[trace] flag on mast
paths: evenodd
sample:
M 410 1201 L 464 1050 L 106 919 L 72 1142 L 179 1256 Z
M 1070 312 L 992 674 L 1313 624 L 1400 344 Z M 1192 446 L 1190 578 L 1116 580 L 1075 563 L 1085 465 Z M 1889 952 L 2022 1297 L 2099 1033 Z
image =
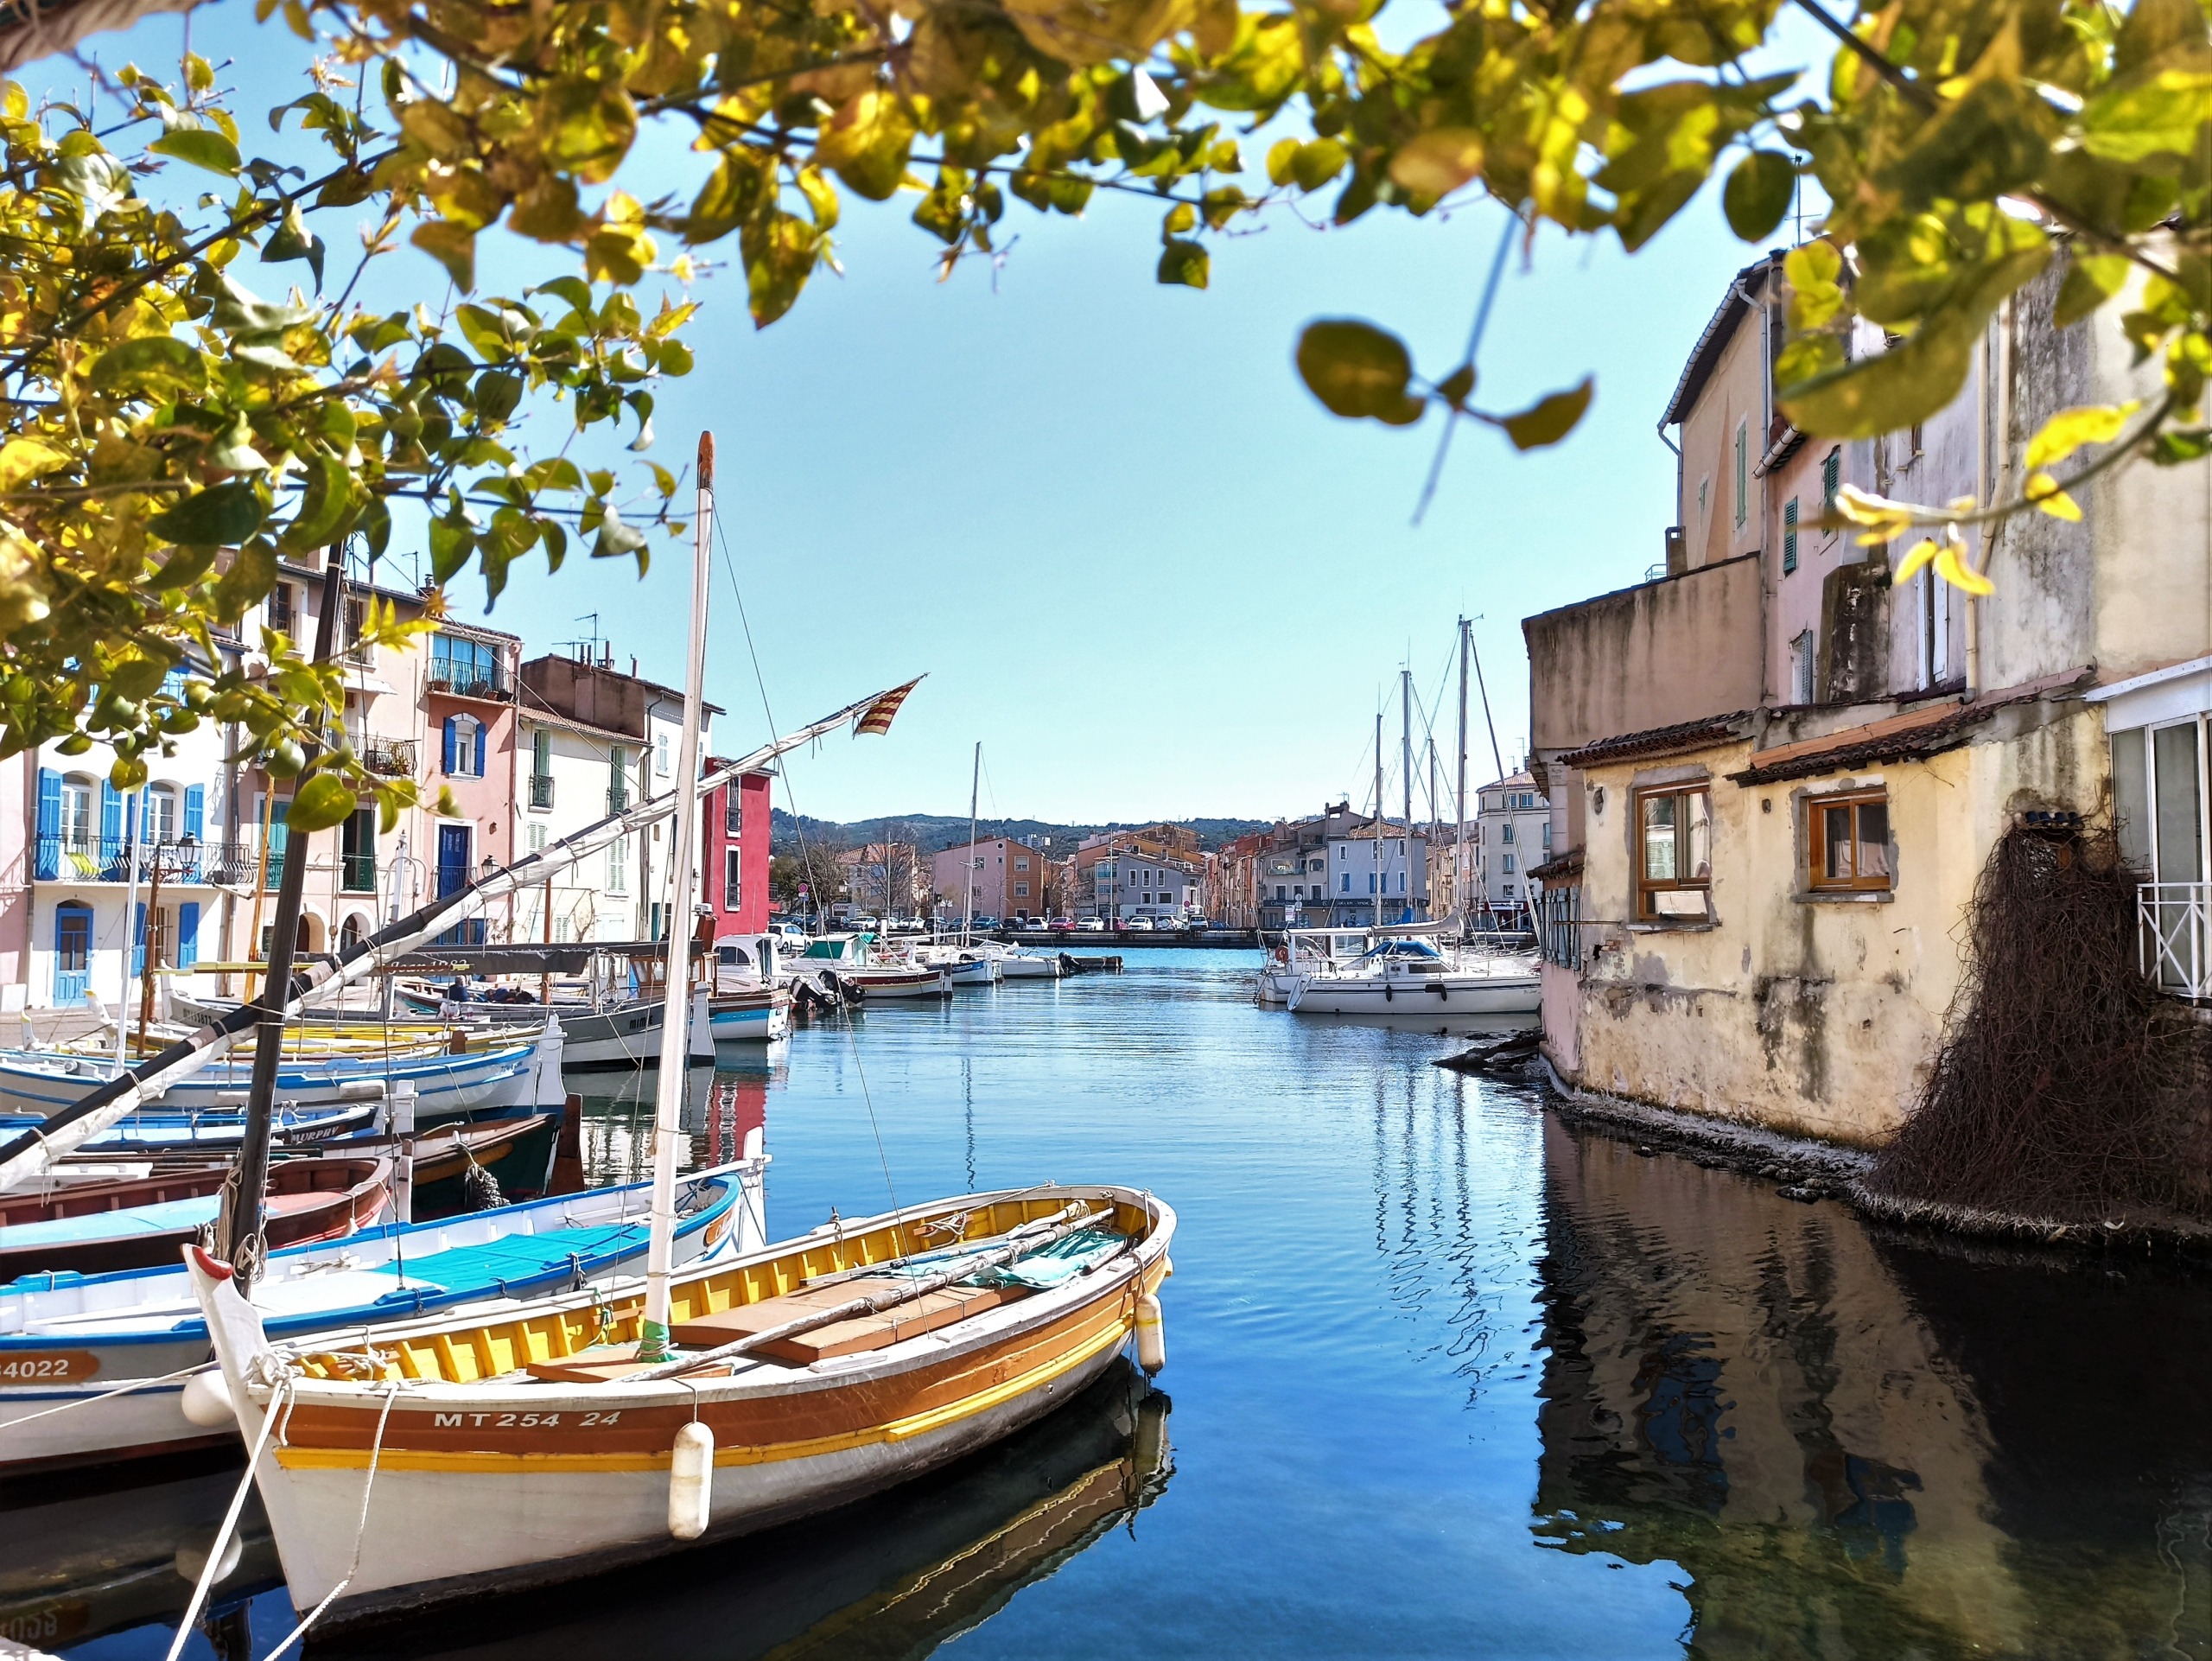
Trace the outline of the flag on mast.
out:
M 917 678 L 881 695 L 868 705 L 855 720 L 854 735 L 887 734 L 894 717 L 907 697 L 924 677 Z

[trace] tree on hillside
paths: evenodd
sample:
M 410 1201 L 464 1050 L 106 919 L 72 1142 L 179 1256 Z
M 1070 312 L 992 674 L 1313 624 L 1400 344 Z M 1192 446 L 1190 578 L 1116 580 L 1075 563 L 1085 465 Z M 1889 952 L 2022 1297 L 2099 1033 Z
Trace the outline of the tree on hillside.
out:
M 1961 582 L 1957 524 L 2030 507 L 2070 516 L 2069 482 L 2130 455 L 2176 463 L 2212 450 L 2200 405 L 2212 347 L 2212 39 L 2196 0 L 2140 0 L 2125 15 L 2094 0 L 1900 0 L 1846 21 L 1795 0 L 1837 43 L 1814 94 L 1764 53 L 1782 0 L 1467 0 L 1402 29 L 1367 0 L 821 0 L 803 8 L 710 0 L 256 0 L 260 16 L 315 44 L 299 96 L 238 116 L 214 92 L 214 67 L 188 54 L 175 84 L 124 70 L 108 110 L 0 93 L 0 396 L 9 411 L 0 461 L 0 751 L 111 739 L 118 786 L 143 778 L 141 752 L 207 718 L 241 722 L 275 772 L 334 725 L 340 683 L 276 633 L 252 642 L 270 668 L 179 683 L 168 674 L 267 594 L 279 554 L 385 548 L 397 501 L 426 509 L 434 582 L 475 570 L 496 599 L 518 560 L 645 557 L 651 524 L 680 532 L 675 474 L 620 453 L 650 451 L 655 382 L 690 368 L 681 289 L 698 256 L 734 262 L 756 326 L 772 325 L 836 258 L 835 230 L 849 201 L 905 197 L 945 272 L 1002 251 L 1013 208 L 1075 216 L 1101 191 L 1148 200 L 1160 210 L 1157 281 L 1204 289 L 1219 239 L 1273 211 L 1346 225 L 1381 208 L 1421 216 L 1488 194 L 1526 227 L 1643 246 L 1719 171 L 1728 222 L 1752 242 L 1776 231 L 1804 171 L 1835 204 L 1820 239 L 1789 256 L 1793 334 L 1776 363 L 1784 411 L 1813 435 L 1856 437 L 1908 424 L 1951 400 L 1993 309 L 2055 257 L 2066 258 L 2062 324 L 2120 302 L 2119 327 L 2164 373 L 2152 404 L 2061 412 L 2029 448 L 2028 503 L 1844 504 L 1878 540 L 1923 524 L 1940 532 L 1916 552 Z M 1406 345 L 1370 323 L 1335 318 L 1308 326 L 1295 349 L 1306 384 L 1337 415 L 1411 426 L 1432 411 L 1491 426 L 1522 449 L 1563 438 L 1589 404 L 1591 379 L 1513 411 L 1483 404 L 1474 364 L 1448 352 L 1419 374 Z M 410 784 L 372 780 L 342 746 L 317 760 L 290 809 L 296 831 L 337 822 L 365 789 L 399 799 Z M 425 258 L 451 288 L 434 302 L 378 315 L 357 299 L 370 260 Z M 510 295 L 476 291 L 479 239 L 495 228 L 540 245 L 530 283 Z M 20 16 L 0 48 L 21 54 L 129 8 L 62 3 Z M 689 178 L 630 162 L 649 125 L 688 134 L 697 160 Z M 373 616 L 367 637 L 398 641 L 436 616 L 417 624 Z

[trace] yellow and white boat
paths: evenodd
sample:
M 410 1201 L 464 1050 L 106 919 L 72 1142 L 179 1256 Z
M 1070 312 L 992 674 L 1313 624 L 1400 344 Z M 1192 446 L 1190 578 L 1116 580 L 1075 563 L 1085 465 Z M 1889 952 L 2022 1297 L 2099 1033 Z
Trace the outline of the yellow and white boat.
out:
M 187 1254 L 247 1447 L 295 1606 L 338 1620 L 591 1573 L 702 1537 L 740 1534 L 889 1486 L 995 1441 L 1081 1391 L 1135 1339 L 1147 1371 L 1164 1363 L 1156 1292 L 1167 1275 L 1175 1213 L 1154 1196 L 1125 1187 L 1076 1186 L 973 1194 L 823 1230 L 671 1277 L 673 1361 L 649 1369 L 634 1360 L 645 1296 L 586 1292 L 536 1301 L 501 1315 L 378 1328 L 371 1348 L 272 1345 L 225 1266 L 195 1248 Z

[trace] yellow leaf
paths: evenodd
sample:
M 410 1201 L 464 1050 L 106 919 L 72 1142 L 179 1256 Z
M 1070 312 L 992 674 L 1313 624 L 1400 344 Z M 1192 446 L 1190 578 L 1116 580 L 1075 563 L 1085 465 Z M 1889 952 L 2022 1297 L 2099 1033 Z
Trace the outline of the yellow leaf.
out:
M 1442 128 L 1422 133 L 1401 148 L 1389 164 L 1389 175 L 1397 185 L 1421 196 L 1440 199 L 1473 179 L 1480 170 L 1484 156 L 1482 135 L 1465 128 Z
M 2080 406 L 2059 410 L 2050 417 L 2031 442 L 2024 457 L 2024 464 L 2031 472 L 2065 459 L 2083 445 L 2109 442 L 2120 435 L 2128 418 L 2140 408 L 2139 401 L 2132 400 L 2117 405 Z
M 1907 553 L 1891 576 L 1891 582 L 1893 588 L 1901 585 L 1936 559 L 1938 553 L 1937 544 L 1931 538 L 1923 538 Z
M 2082 510 L 2053 475 L 2046 472 L 2037 472 L 2028 480 L 2025 490 L 2026 500 L 2050 516 L 2064 520 L 2078 522 L 2082 519 Z
M 69 458 L 67 452 L 45 440 L 28 436 L 10 439 L 0 449 L 0 491 L 12 492 L 29 480 L 65 465 Z
M 1946 541 L 1936 557 L 1934 563 L 1938 576 L 1946 582 L 1971 595 L 1986 595 L 1994 593 L 1994 584 L 1965 561 L 1965 544 L 1956 527 L 1947 527 Z

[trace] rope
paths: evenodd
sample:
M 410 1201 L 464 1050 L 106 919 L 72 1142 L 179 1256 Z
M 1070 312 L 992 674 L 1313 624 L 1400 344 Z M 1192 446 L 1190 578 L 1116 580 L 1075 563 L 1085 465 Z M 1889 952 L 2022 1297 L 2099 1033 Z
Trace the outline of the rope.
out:
M 120 1386 L 95 1396 L 77 1398 L 37 1412 L 0 1422 L 0 1430 L 5 1430 L 80 1406 L 95 1403 L 142 1390 L 182 1379 L 213 1368 L 216 1364 L 210 1360 L 158 1377 L 130 1380 Z
M 387 1391 L 378 1424 L 366 1475 L 352 1557 L 346 1575 L 288 1635 L 264 1658 L 264 1661 L 275 1661 L 296 1643 L 301 1640 L 318 1619 L 346 1588 L 358 1572 L 371 1499 L 391 1408 L 403 1382 L 395 1380 Z M 175 1661 L 174 1651 L 169 1661 Z
M 221 1568 L 224 1551 L 237 1526 L 247 1496 L 252 1488 L 259 1461 L 276 1422 L 276 1401 L 273 1397 L 246 1463 L 245 1472 L 208 1550 L 207 1557 L 166 1657 L 166 1661 L 177 1661 L 195 1628 L 200 1615 Z M 279 1395 L 290 1386 L 289 1373 L 276 1385 Z

